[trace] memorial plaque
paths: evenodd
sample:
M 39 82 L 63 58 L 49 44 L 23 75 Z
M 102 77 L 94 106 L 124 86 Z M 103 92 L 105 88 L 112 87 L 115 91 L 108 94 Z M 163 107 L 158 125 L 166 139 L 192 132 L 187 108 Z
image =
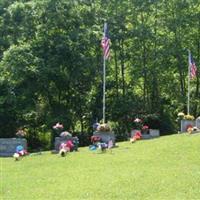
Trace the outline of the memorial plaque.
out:
M 16 148 L 18 145 L 22 145 L 26 151 L 27 149 L 27 140 L 23 138 L 0 138 L 0 155 L 1 157 L 5 157 L 14 156 L 12 155 L 16 152 Z

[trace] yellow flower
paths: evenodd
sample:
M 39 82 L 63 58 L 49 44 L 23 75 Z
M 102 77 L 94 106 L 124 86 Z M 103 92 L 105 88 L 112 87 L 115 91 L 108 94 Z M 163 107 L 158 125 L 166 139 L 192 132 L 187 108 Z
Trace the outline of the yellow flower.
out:
M 187 114 L 189 115 L 185 115 L 184 118 L 184 119 L 189 120 L 194 120 L 194 116 Z

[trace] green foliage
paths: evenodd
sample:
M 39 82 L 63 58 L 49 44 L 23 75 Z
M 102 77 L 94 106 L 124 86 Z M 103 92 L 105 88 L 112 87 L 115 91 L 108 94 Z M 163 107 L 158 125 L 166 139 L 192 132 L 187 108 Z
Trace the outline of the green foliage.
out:
M 150 129 L 160 129 L 161 117 L 156 113 L 152 114 L 148 114 L 143 116 L 143 123 L 148 125 Z

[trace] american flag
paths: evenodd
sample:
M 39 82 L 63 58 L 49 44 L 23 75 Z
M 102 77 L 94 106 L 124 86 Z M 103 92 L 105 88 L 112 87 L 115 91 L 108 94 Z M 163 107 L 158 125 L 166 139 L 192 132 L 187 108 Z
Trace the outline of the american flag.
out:
M 103 37 L 101 41 L 101 45 L 103 49 L 103 51 L 104 59 L 108 59 L 110 54 L 110 40 L 108 35 L 108 31 L 107 22 L 106 24 L 105 22 L 104 27 Z
M 196 77 L 197 69 L 196 65 L 190 52 L 189 54 L 189 62 L 190 74 L 190 78 L 192 78 Z

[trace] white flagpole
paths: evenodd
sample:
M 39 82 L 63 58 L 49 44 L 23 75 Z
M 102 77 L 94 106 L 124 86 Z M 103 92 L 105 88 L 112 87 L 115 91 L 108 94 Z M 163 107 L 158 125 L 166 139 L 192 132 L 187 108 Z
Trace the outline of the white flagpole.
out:
M 191 57 L 191 53 L 189 49 L 188 51 L 188 92 L 187 107 L 187 113 L 189 116 L 190 112 L 190 69 Z
M 106 106 L 105 97 L 106 83 L 106 56 L 104 51 L 103 56 L 103 123 L 105 123 L 105 114 Z M 104 23 L 104 31 L 103 35 L 104 33 L 103 37 L 105 38 L 106 33 L 107 23 Z
M 103 63 L 103 123 L 105 123 L 105 107 L 106 109 L 105 100 L 105 96 L 106 82 L 106 59 L 104 54 Z

